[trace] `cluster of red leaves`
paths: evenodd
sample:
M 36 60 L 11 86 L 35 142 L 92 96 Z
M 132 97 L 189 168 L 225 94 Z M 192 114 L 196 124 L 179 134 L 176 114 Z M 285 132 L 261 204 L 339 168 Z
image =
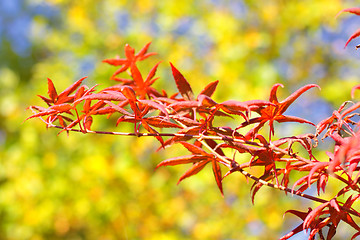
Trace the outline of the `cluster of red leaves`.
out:
M 175 157 L 162 161 L 158 166 L 173 166 L 183 164 L 191 164 L 190 168 L 180 177 L 179 182 L 202 171 L 206 165 L 210 164 L 219 190 L 223 194 L 223 179 L 236 171 L 255 180 L 252 189 L 252 201 L 260 188 L 265 185 L 322 203 L 321 205 L 306 212 L 292 210 L 286 211 L 299 217 L 304 222 L 280 239 L 286 239 L 303 230 L 310 230 L 310 240 L 317 234 L 323 239 L 323 229 L 328 226 L 327 239 L 331 239 L 335 235 L 338 224 L 342 221 L 348 224 L 357 231 L 353 237 L 360 235 L 360 229 L 351 216 L 360 217 L 353 205 L 360 196 L 359 180 L 360 142 L 360 132 L 355 131 L 357 113 L 360 103 L 356 103 L 347 108 L 345 103 L 328 118 L 316 125 L 309 121 L 298 117 L 284 115 L 289 106 L 304 93 L 318 85 L 310 84 L 299 89 L 283 100 L 278 101 L 277 90 L 283 84 L 275 84 L 270 90 L 269 100 L 258 100 L 242 101 L 230 100 L 219 103 L 212 99 L 219 81 L 209 83 L 196 97 L 187 79 L 170 63 L 172 72 L 178 91 L 170 96 L 165 90 L 158 91 L 152 85 L 159 78 L 154 78 L 159 64 L 155 65 L 144 79 L 137 65 L 137 61 L 141 61 L 156 53 L 147 53 L 150 42 L 137 55 L 130 45 L 125 46 L 125 59 L 116 58 L 103 61 L 109 64 L 120 67 L 111 78 L 120 83 L 98 91 L 93 87 L 82 85 L 85 78 L 80 79 L 58 95 L 52 80 L 48 79 L 48 97 L 39 96 L 48 106 L 47 108 L 36 106 L 30 107 L 34 114 L 28 118 L 40 118 L 50 127 L 56 127 L 68 132 L 73 131 L 88 133 L 104 133 L 117 135 L 154 136 L 160 143 L 162 148 L 179 143 L 189 151 L 190 155 Z M 94 115 L 117 115 L 117 126 L 126 123 L 133 124 L 135 130 L 131 133 L 91 131 Z M 297 136 L 289 136 L 276 139 L 274 122 L 281 123 L 290 122 L 311 124 L 316 127 L 316 133 L 310 133 Z M 325 191 L 330 178 L 340 182 L 342 186 L 330 201 L 303 193 L 312 185 L 316 185 L 318 195 Z M 335 144 L 334 151 L 327 153 L 328 159 L 317 160 L 311 151 L 316 147 L 320 134 L 325 138 L 333 139 Z M 217 126 L 214 121 L 219 117 L 239 118 L 237 127 Z M 246 172 L 250 167 L 263 168 L 263 172 L 259 177 Z M 294 144 L 304 150 L 302 156 L 293 149 Z M 238 160 L 238 154 L 248 155 L 248 161 Z M 128 78 L 118 78 L 119 73 L 127 74 Z M 339 201 L 343 196 L 347 197 L 345 202 Z M 299 174 L 293 174 L 299 172 L 302 177 L 295 179 Z M 225 167 L 228 173 L 221 172 Z M 170 130 L 164 133 L 162 129 Z M 224 154 L 231 152 L 231 156 Z

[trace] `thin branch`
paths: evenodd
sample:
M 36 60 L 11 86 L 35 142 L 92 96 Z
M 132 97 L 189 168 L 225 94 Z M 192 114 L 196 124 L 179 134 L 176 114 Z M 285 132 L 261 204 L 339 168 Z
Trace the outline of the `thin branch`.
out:
M 237 164 L 234 166 L 232 161 L 220 155 L 206 143 L 203 139 L 221 140 L 238 142 L 247 144 L 259 147 L 267 147 L 271 149 L 288 155 L 288 151 L 274 146 L 270 145 L 265 146 L 264 144 L 238 139 L 234 139 L 229 137 L 213 136 L 201 135 L 203 134 L 195 135 L 190 134 L 168 133 L 132 133 L 120 132 L 98 131 L 87 130 L 84 132 L 78 129 L 69 129 L 59 126 L 47 123 L 48 127 L 58 128 L 63 130 L 83 133 L 102 134 L 124 136 L 130 136 L 143 137 L 149 136 L 156 137 L 154 136 L 172 137 L 176 136 L 181 137 L 187 137 L 196 138 L 203 145 L 212 153 L 218 158 L 222 160 L 220 161 L 232 171 L 238 171 L 246 177 L 250 178 L 255 181 L 272 188 L 281 190 L 306 199 L 321 203 L 325 203 L 329 201 L 327 200 L 309 195 L 308 195 L 298 191 L 293 191 L 292 189 L 265 181 L 251 174 L 244 170 Z M 340 208 L 347 212 L 352 214 L 355 216 L 360 217 L 356 212 L 346 207 L 340 206 Z M 294 154 L 292 157 L 305 162 L 311 162 L 310 160 L 306 159 Z

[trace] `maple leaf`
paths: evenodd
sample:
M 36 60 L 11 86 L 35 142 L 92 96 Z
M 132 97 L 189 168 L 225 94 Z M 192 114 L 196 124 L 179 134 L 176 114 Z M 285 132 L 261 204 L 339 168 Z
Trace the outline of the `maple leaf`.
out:
M 200 93 L 195 100 L 193 92 L 189 83 L 181 73 L 170 63 L 172 70 L 173 75 L 178 89 L 183 98 L 179 99 L 176 98 L 177 94 L 174 97 L 174 101 L 169 102 L 168 108 L 171 109 L 175 116 L 179 116 L 179 121 L 183 121 L 194 122 L 192 125 L 198 125 L 199 122 L 201 122 L 201 126 L 200 131 L 206 131 L 210 127 L 212 127 L 212 123 L 214 116 L 219 116 L 232 117 L 224 112 L 219 111 L 219 104 L 212 100 L 211 97 L 215 91 L 219 81 L 215 81 L 208 84 Z M 196 113 L 198 113 L 203 119 L 196 121 Z
M 171 69 L 172 69 L 172 73 L 176 83 L 176 85 L 180 93 L 184 98 L 186 100 L 193 100 L 194 96 L 193 92 L 189 83 L 181 73 L 174 67 L 172 63 L 170 63 Z
M 278 175 L 278 171 L 276 168 L 276 162 L 281 160 L 285 154 L 276 152 L 266 146 L 270 145 L 262 135 L 256 134 L 255 138 L 260 140 L 260 141 L 265 147 L 250 151 L 252 156 L 249 162 L 240 165 L 239 167 L 242 168 L 254 166 L 264 166 L 264 174 L 259 178 L 265 181 L 269 181 L 275 179 L 278 186 L 279 184 Z M 252 201 L 254 204 L 254 199 L 256 194 L 263 184 L 259 182 L 255 182 L 251 188 L 252 194 Z M 279 146 L 285 143 L 281 141 L 277 142 L 275 141 L 270 143 L 274 146 Z
M 65 128 L 67 127 L 65 121 L 71 122 L 73 121 L 71 118 L 60 115 L 66 113 L 72 115 L 71 110 L 75 109 L 72 104 L 76 98 L 80 97 L 86 93 L 86 86 L 82 86 L 79 88 L 84 79 L 88 77 L 83 77 L 71 85 L 59 94 L 57 92 L 52 80 L 49 78 L 47 79 L 48 85 L 48 94 L 49 98 L 39 95 L 38 96 L 50 107 L 46 108 L 35 106 L 31 106 L 30 109 L 33 110 L 34 114 L 26 119 L 27 120 L 32 118 L 39 117 L 47 116 L 47 119 L 44 121 L 48 124 L 52 124 L 55 120 L 59 120 L 60 125 Z M 75 94 L 71 95 L 76 89 L 79 89 Z
M 54 116 L 58 114 L 66 112 L 67 113 L 71 114 L 70 110 L 72 109 L 72 105 L 67 103 L 63 103 L 58 105 L 53 105 L 48 108 L 40 108 L 36 106 L 31 106 L 30 109 L 33 109 L 40 110 L 40 112 L 34 114 L 26 119 L 26 120 L 37 117 L 45 116 L 47 115 Z
M 327 169 L 329 165 L 329 162 L 325 162 L 313 161 L 315 162 L 308 163 L 304 163 L 300 166 L 293 166 L 293 169 L 295 169 L 299 171 L 309 171 L 309 174 L 306 175 L 297 180 L 293 185 L 292 189 L 293 193 L 296 186 L 301 185 L 298 190 L 294 191 L 298 193 L 299 193 L 303 192 L 310 187 L 313 183 L 317 182 L 317 191 L 319 196 L 322 188 L 323 192 L 328 181 L 329 173 L 328 175 Z
M 295 215 L 303 220 L 303 223 L 295 228 L 289 233 L 279 239 L 282 240 L 288 239 L 292 236 L 300 232 L 300 231 L 310 229 L 311 231 L 309 236 L 309 240 L 314 238 L 315 234 L 321 232 L 324 227 L 328 226 L 329 228 L 326 239 L 332 239 L 336 232 L 336 229 L 342 220 L 356 230 L 360 232 L 360 228 L 355 222 L 347 211 L 343 211 L 343 209 L 351 209 L 352 204 L 360 197 L 359 193 L 355 196 L 351 195 L 341 207 L 339 202 L 334 198 L 321 204 L 314 209 L 309 208 L 307 212 L 303 212 L 295 210 L 289 210 L 284 213 L 290 213 Z M 353 239 L 360 233 L 358 232 L 351 238 Z M 352 209 L 356 215 L 360 214 Z
M 296 227 L 289 233 L 280 238 L 279 240 L 284 240 L 288 239 L 298 233 L 304 230 L 303 223 Z M 311 208 L 308 208 L 308 212 L 303 212 L 295 210 L 289 210 L 285 212 L 285 214 L 288 213 L 294 214 L 296 216 L 302 219 L 303 221 L 312 210 Z
M 45 96 L 38 95 L 44 102 L 48 104 L 48 106 L 65 103 L 69 103 L 73 101 L 75 96 L 68 96 L 72 93 L 80 86 L 84 79 L 88 78 L 87 77 L 83 77 L 64 90 L 64 91 L 59 94 L 58 95 L 55 87 L 51 79 L 49 78 L 47 79 L 48 83 L 48 94 L 49 98 L 43 97 Z
M 197 145 L 182 141 L 177 142 L 180 143 L 192 153 L 192 155 L 185 156 L 172 158 L 163 161 L 158 164 L 156 168 L 163 166 L 173 166 L 181 164 L 193 163 L 192 167 L 189 168 L 179 179 L 177 184 L 178 184 L 185 179 L 198 173 L 209 163 L 212 163 L 212 167 L 215 179 L 218 187 L 223 197 L 222 179 L 221 170 L 219 163 L 216 158 L 213 154 L 208 153 L 198 146 Z M 212 145 L 216 143 L 214 142 L 208 141 L 206 142 Z M 221 153 L 223 155 L 222 150 Z
M 139 70 L 135 64 L 131 64 L 131 74 L 134 81 L 133 82 L 129 82 L 128 85 L 133 87 L 135 91 L 140 97 L 142 99 L 144 99 L 146 95 L 151 96 L 160 97 L 163 95 L 162 94 L 152 87 L 150 86 L 160 77 L 154 78 L 158 65 L 159 66 L 160 62 L 158 62 L 150 71 L 148 75 L 145 80 L 143 78 Z
M 331 223 L 331 218 L 327 217 L 320 217 L 321 215 L 326 214 L 329 212 L 324 210 L 323 209 L 329 206 L 331 202 L 325 202 L 319 206 L 314 209 L 308 208 L 308 212 L 303 212 L 295 210 L 289 210 L 284 213 L 290 213 L 295 215 L 303 220 L 303 223 L 299 225 L 295 228 L 289 233 L 279 239 L 282 240 L 288 239 L 294 235 L 304 230 L 306 230 L 311 229 L 310 234 L 308 239 L 310 240 L 314 239 L 315 234 L 319 232 L 322 234 L 322 228 L 326 226 Z M 328 232 L 328 234 L 333 234 L 330 232 Z M 332 237 L 328 238 L 326 239 L 332 239 L 330 238 Z
M 103 62 L 116 66 L 121 66 L 121 68 L 116 71 L 112 76 L 112 79 L 115 79 L 116 76 L 121 73 L 127 70 L 131 65 L 136 63 L 137 61 L 141 61 L 151 56 L 157 54 L 153 52 L 147 53 L 149 47 L 151 43 L 152 42 L 148 42 L 136 55 L 134 48 L 130 47 L 129 43 L 125 45 L 125 54 L 126 58 L 122 59 L 118 58 L 108 59 L 103 60 Z
M 279 102 L 276 94 L 279 86 L 283 87 L 283 84 L 275 84 L 272 88 L 270 93 L 269 102 L 273 104 L 263 107 L 252 110 L 258 113 L 260 117 L 253 118 L 248 121 L 241 124 L 238 128 L 241 128 L 250 124 L 258 123 L 253 129 L 249 131 L 246 137 L 249 138 L 254 137 L 261 127 L 263 127 L 266 122 L 268 122 L 270 127 L 270 133 L 269 138 L 274 134 L 274 121 L 281 122 L 291 122 L 306 123 L 316 126 L 312 122 L 298 117 L 292 116 L 287 116 L 283 114 L 294 101 L 301 95 L 306 91 L 314 87 L 321 88 L 315 84 L 309 84 L 299 89 L 293 93 L 283 101 Z
M 210 83 L 206 86 L 205 87 L 200 93 L 199 96 L 201 95 L 205 95 L 209 97 L 211 97 L 215 91 L 217 86 L 219 82 L 219 80 L 217 80 L 215 81 Z
M 333 172 L 338 166 L 342 165 L 341 169 L 346 169 L 347 167 L 347 173 L 350 179 L 352 178 L 353 173 L 356 169 L 357 168 L 360 161 L 360 131 L 353 135 L 355 136 L 343 138 L 339 138 L 340 142 L 336 144 L 336 148 L 334 152 L 334 157 L 333 161 L 330 162 L 329 167 L 329 171 Z M 331 136 L 335 136 L 335 133 L 334 135 Z
M 344 130 L 346 129 L 350 132 L 351 136 L 355 134 L 351 128 L 349 124 L 353 124 L 353 122 L 350 118 L 356 115 L 354 115 L 346 116 L 356 110 L 360 107 L 360 103 L 357 103 L 350 107 L 346 109 L 345 108 L 349 101 L 346 101 L 340 106 L 338 110 L 333 111 L 333 115 L 319 122 L 316 127 L 316 136 L 317 136 L 322 133 L 326 128 L 327 130 L 325 134 L 322 139 L 325 139 L 326 137 L 334 135 L 335 133 L 339 133 Z

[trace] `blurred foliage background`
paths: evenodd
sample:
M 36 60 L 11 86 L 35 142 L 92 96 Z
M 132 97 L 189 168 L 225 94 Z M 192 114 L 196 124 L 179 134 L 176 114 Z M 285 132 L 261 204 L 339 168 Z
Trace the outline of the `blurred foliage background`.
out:
M 266 99 L 272 84 L 279 82 L 286 86 L 279 92 L 282 97 L 306 83 L 317 83 L 323 88 L 321 92 L 313 91 L 289 109 L 289 113 L 317 122 L 350 97 L 350 88 L 358 82 L 359 56 L 354 47 L 358 41 L 351 42 L 347 49 L 343 49 L 345 41 L 357 27 L 360 18 L 344 14 L 335 20 L 336 13 L 343 8 L 354 7 L 360 1 L 322 0 L 315 1 L 249 0 L 150 1 L 145 0 L 1 0 L 0 6 L 0 239 L 157 239 L 277 239 L 298 224 L 297 219 L 292 216 L 283 217 L 283 213 L 290 208 L 305 210 L 308 203 L 270 189 L 261 189 L 252 207 L 249 191 L 251 185 L 239 174 L 224 180 L 225 198 L 218 192 L 210 169 L 176 186 L 177 179 L 187 167 L 162 168 L 155 171 L 155 167 L 162 159 L 175 156 L 183 150 L 173 149 L 156 152 L 158 141 L 148 138 L 136 138 L 74 134 L 57 136 L 57 129 L 46 130 L 40 120 L 24 121 L 31 113 L 25 109 L 30 105 L 43 105 L 36 94 L 44 95 L 47 91 L 46 77 L 51 78 L 60 91 L 82 76 L 89 76 L 86 85 L 110 85 L 109 77 L 117 69 L 102 63 L 101 59 L 123 56 L 123 47 L 127 43 L 139 50 L 146 42 L 153 41 L 150 50 L 159 53 L 141 65 L 142 69 L 148 69 L 158 61 L 163 60 L 158 73 L 161 79 L 156 85 L 171 93 L 176 92 L 168 62 L 173 62 L 192 84 L 194 92 L 198 93 L 209 81 L 221 80 L 214 100 L 222 101 L 231 99 L 246 100 L 257 98 Z M 102 128 L 108 127 L 106 122 L 98 119 L 97 125 Z M 349 238 L 345 230 L 338 235 Z M 282 132 L 299 130 L 290 127 Z M 291 239 L 304 239 L 302 235 Z

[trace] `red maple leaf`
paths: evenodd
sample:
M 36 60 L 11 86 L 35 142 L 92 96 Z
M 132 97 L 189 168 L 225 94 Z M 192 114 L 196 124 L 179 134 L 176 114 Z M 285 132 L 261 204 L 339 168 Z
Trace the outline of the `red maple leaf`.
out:
M 250 131 L 249 131 L 246 137 L 249 138 L 253 138 L 260 128 L 264 127 L 264 124 L 268 122 L 270 129 L 270 139 L 274 132 L 274 121 L 281 122 L 291 122 L 306 123 L 316 126 L 312 122 L 298 117 L 292 116 L 287 116 L 283 114 L 294 101 L 301 95 L 306 91 L 314 87 L 321 88 L 315 84 L 310 84 L 303 87 L 299 89 L 293 93 L 283 101 L 279 102 L 276 94 L 279 86 L 283 87 L 283 84 L 275 84 L 272 88 L 270 93 L 269 102 L 273 104 L 265 107 L 260 107 L 256 109 L 253 109 L 253 111 L 257 112 L 260 116 L 249 120 L 241 124 L 238 128 L 244 127 L 250 124 L 258 124 Z
M 158 164 L 157 168 L 161 166 L 172 166 L 181 164 L 194 163 L 178 180 L 178 184 L 183 180 L 200 172 L 208 163 L 212 163 L 212 167 L 215 179 L 218 187 L 223 197 L 222 179 L 222 175 L 219 160 L 216 156 L 205 151 L 200 147 L 195 144 L 187 143 L 189 142 L 177 141 L 180 143 L 192 153 L 192 155 L 171 158 L 163 161 Z M 206 139 L 205 141 L 212 147 L 216 142 L 212 140 Z M 225 156 L 221 149 L 217 149 L 217 153 L 223 156 Z
M 55 120 L 59 120 L 60 126 L 66 127 L 65 121 L 71 122 L 72 120 L 71 118 L 64 116 L 59 115 L 65 113 L 72 115 L 71 110 L 75 109 L 74 108 L 71 103 L 72 103 L 78 98 L 85 94 L 90 90 L 86 91 L 85 90 L 87 87 L 83 85 L 79 88 L 84 79 L 88 77 L 83 77 L 74 83 L 59 94 L 58 94 L 54 85 L 50 78 L 47 79 L 48 83 L 48 94 L 49 98 L 39 95 L 38 96 L 50 107 L 46 108 L 35 106 L 31 106 L 30 109 L 33 110 L 34 114 L 26 119 L 26 120 L 37 117 L 48 116 L 45 123 L 49 124 L 55 121 Z M 75 94 L 71 94 L 77 89 L 78 89 Z
M 126 58 L 119 58 L 107 59 L 103 60 L 103 62 L 116 66 L 121 66 L 121 68 L 116 71 L 112 76 L 112 79 L 116 79 L 116 75 L 120 74 L 122 72 L 126 71 L 131 65 L 136 63 L 137 61 L 141 61 L 151 56 L 157 54 L 153 52 L 147 54 L 147 51 L 151 43 L 152 42 L 148 42 L 136 55 L 134 48 L 130 47 L 129 43 L 125 45 L 125 54 Z
M 172 71 L 173 76 L 175 80 L 177 88 L 178 88 L 179 92 L 184 98 L 186 100 L 193 100 L 194 96 L 193 92 L 189 83 L 181 73 L 174 67 L 172 63 L 170 63 Z M 216 89 L 216 86 L 215 87 Z
M 43 97 L 45 96 L 38 95 L 42 100 L 46 102 L 48 106 L 60 104 L 73 102 L 74 100 L 75 95 L 80 95 L 78 94 L 77 94 L 70 96 L 71 92 L 72 93 L 80 86 L 84 79 L 88 78 L 87 77 L 83 77 L 64 90 L 64 91 L 59 94 L 58 95 L 55 87 L 51 79 L 49 78 L 47 79 L 48 83 L 48 94 L 49 98 Z

